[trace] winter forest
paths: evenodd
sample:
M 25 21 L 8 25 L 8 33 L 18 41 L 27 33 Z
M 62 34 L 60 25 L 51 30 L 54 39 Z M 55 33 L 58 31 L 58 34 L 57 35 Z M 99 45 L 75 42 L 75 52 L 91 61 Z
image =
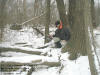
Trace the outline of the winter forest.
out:
M 100 75 L 100 0 L 0 0 L 0 75 Z M 70 34 L 70 39 L 66 40 L 66 39 Z M 63 39 L 65 34 L 68 35 Z M 57 47 L 60 43 L 61 47 Z M 59 31 L 57 34 L 57 30 Z

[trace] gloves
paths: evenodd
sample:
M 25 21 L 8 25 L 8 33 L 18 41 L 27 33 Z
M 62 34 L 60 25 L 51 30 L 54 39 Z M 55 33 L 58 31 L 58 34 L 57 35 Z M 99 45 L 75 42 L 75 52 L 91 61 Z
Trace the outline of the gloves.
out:
M 56 42 L 60 41 L 60 38 L 56 37 L 53 38 L 54 42 Z

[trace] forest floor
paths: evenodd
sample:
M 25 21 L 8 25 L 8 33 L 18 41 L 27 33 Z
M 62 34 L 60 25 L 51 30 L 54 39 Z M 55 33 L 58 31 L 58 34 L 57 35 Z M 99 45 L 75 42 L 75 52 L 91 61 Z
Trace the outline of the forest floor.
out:
M 1 50 L 0 57 L 0 67 L 1 67 L 0 71 L 0 75 L 33 75 L 91 75 L 90 73 L 90 69 L 89 65 L 88 56 L 81 56 L 76 60 L 71 61 L 71 60 L 68 59 L 69 54 L 67 53 L 61 53 L 61 48 L 52 48 L 51 44 L 49 44 L 49 46 L 45 48 L 40 48 L 44 46 L 45 46 L 44 41 L 44 36 L 41 35 L 35 30 L 30 27 L 25 27 L 21 30 L 10 30 L 10 28 L 8 27 L 5 29 L 3 41 L 4 40 L 1 44 L 0 42 L 0 52 Z M 95 29 L 94 31 L 96 44 L 97 49 L 96 51 L 100 62 L 100 31 L 99 29 Z M 51 33 L 52 35 L 55 30 L 54 28 L 50 28 Z M 45 31 L 43 30 L 45 29 L 41 29 L 41 32 Z

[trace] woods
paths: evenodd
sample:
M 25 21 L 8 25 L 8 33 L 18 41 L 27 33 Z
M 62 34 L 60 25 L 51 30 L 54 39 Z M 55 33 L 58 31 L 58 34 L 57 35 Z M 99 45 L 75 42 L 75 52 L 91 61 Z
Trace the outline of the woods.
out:
M 99 26 L 100 26 L 99 19 L 100 21 L 100 16 L 99 12 L 100 8 L 100 3 L 98 0 L 98 5 L 95 0 L 0 0 L 0 47 L 1 57 L 3 52 L 11 51 L 12 52 L 18 52 L 34 55 L 44 56 L 44 58 L 49 57 L 53 57 L 55 55 L 57 55 L 57 60 L 59 60 L 55 62 L 53 61 L 44 61 L 44 59 L 40 59 L 42 60 L 38 62 L 34 62 L 38 65 L 45 65 L 50 67 L 53 66 L 53 67 L 57 65 L 57 67 L 60 66 L 59 71 L 59 75 L 60 75 L 61 72 L 65 67 L 62 61 L 66 61 L 67 59 L 71 61 L 77 60 L 79 58 L 83 56 L 87 56 L 88 57 L 89 67 L 91 74 L 92 75 L 99 75 L 99 73 L 97 69 L 97 63 L 94 61 L 98 59 L 98 58 L 96 54 L 96 49 L 94 35 L 93 31 Z M 57 24 L 55 27 L 55 22 L 58 20 L 62 22 L 62 28 L 68 28 L 70 32 L 71 37 L 70 40 L 68 40 L 66 45 L 62 48 L 59 48 L 60 51 L 61 49 L 61 53 L 55 54 L 53 55 L 53 49 L 55 50 L 59 49 L 53 46 L 52 48 L 52 45 L 56 44 L 53 42 L 52 41 L 54 37 L 55 31 L 57 28 Z M 62 57 L 65 54 L 63 53 L 67 53 L 69 54 L 68 58 L 67 58 L 63 60 Z M 28 66 L 32 65 L 31 66 L 32 69 L 34 64 L 32 62 L 27 64 L 29 65 Z M 32 72 L 30 68 L 30 70 L 31 72 L 26 75 L 32 75 Z M 100 68 L 100 60 L 98 60 L 98 64 Z M 22 65 L 21 66 L 25 64 L 26 65 L 27 63 L 22 63 L 18 62 Z M 37 42 L 35 41 L 39 39 L 40 41 Z M 52 36 L 52 38 L 50 37 L 48 36 Z M 51 47 L 50 48 L 50 49 L 47 48 Z M 13 63 L 16 64 L 16 62 Z M 1 64 L 1 60 L 0 62 Z

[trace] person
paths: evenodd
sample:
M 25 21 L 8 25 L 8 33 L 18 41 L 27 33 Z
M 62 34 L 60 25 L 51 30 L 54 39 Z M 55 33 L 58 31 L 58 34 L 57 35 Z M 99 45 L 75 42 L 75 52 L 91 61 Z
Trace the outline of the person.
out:
M 59 20 L 55 22 L 55 25 L 57 28 L 54 35 L 52 36 L 52 40 L 53 39 L 55 43 L 55 47 L 57 48 L 61 48 L 61 47 L 65 46 L 70 38 L 70 32 L 68 28 L 67 27 L 63 27 L 63 25 L 62 21 L 59 21 Z

